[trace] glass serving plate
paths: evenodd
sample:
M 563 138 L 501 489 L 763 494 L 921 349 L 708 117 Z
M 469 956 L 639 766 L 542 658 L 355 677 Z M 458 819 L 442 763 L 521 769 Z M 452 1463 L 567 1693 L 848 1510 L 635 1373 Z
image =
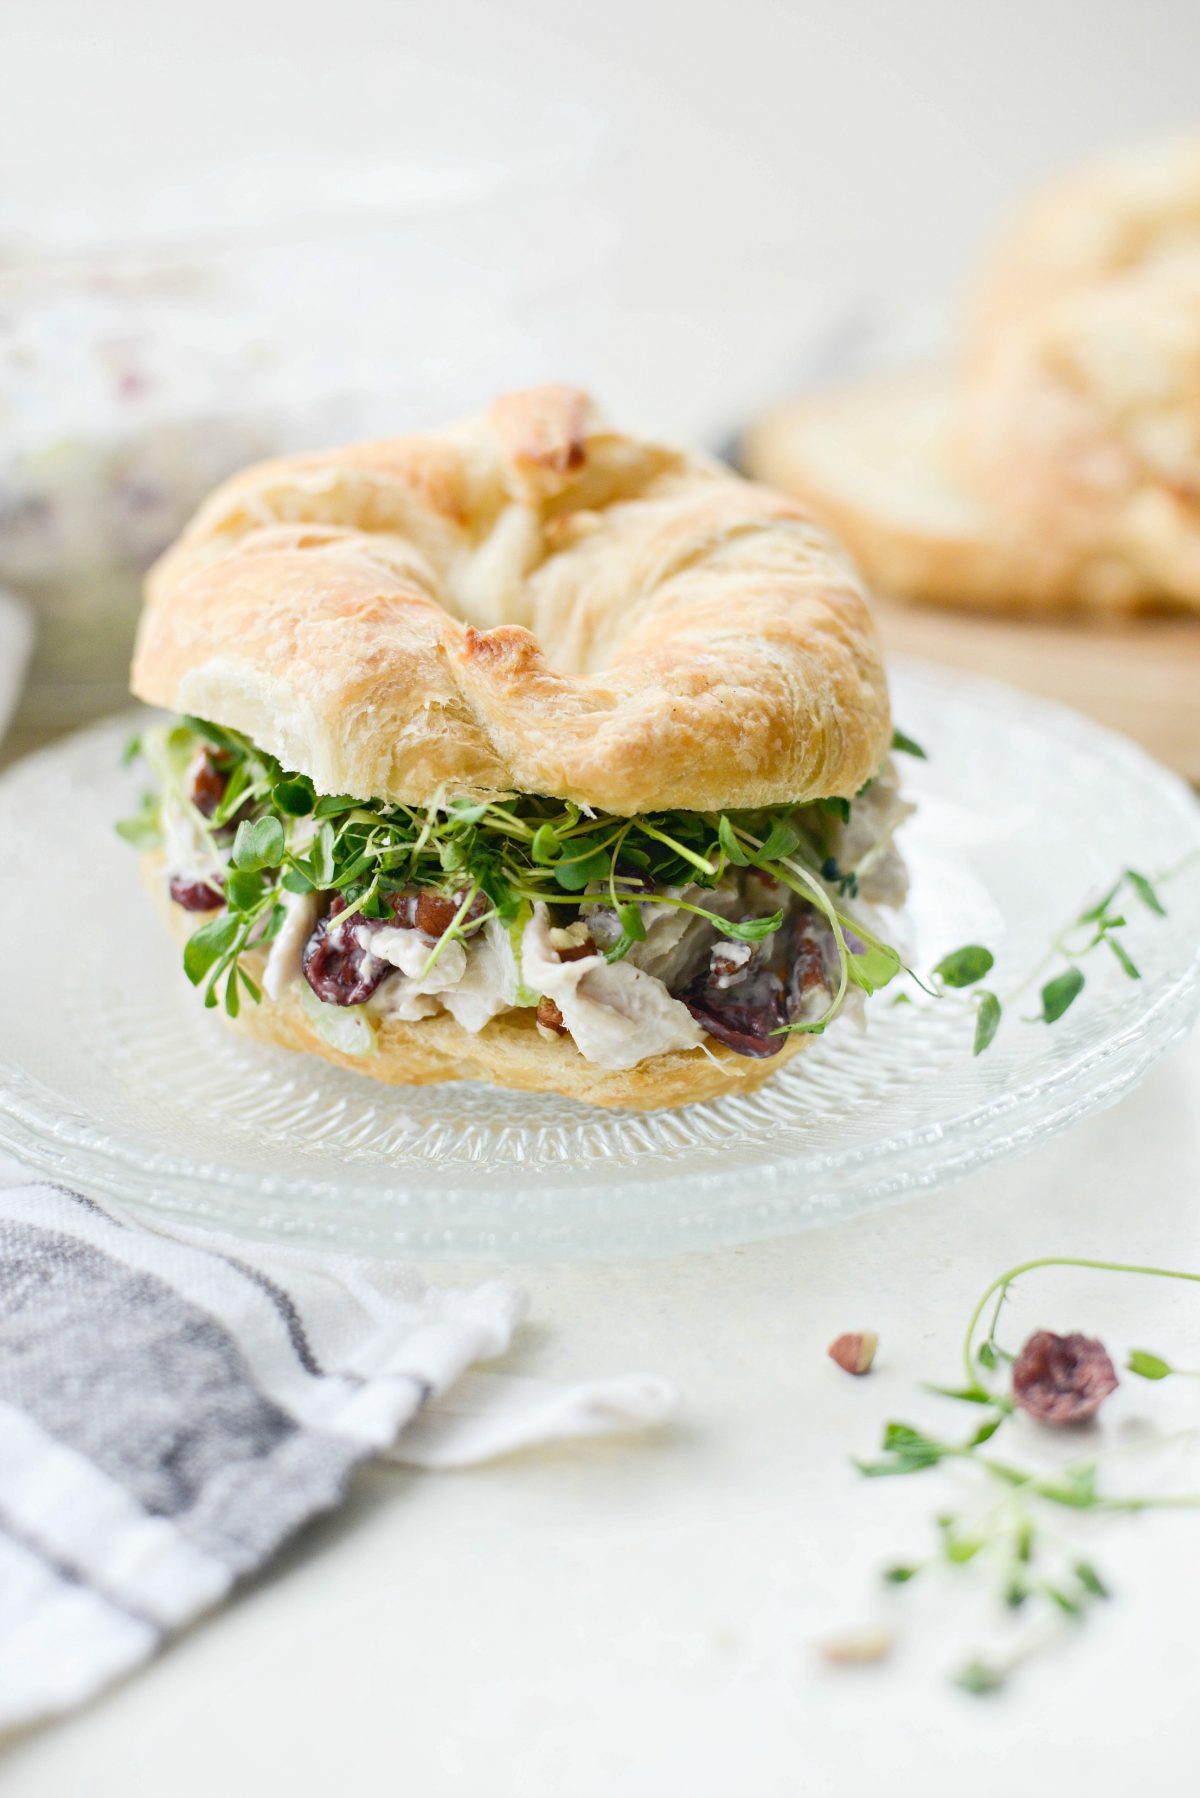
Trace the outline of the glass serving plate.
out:
M 895 717 L 929 749 L 929 762 L 903 761 L 905 781 L 920 809 L 901 834 L 914 879 L 901 945 L 918 971 L 967 941 L 986 942 L 998 956 L 989 984 L 1004 995 L 1037 972 L 1056 933 L 1130 865 L 1152 875 L 1176 868 L 1162 893 L 1171 916 L 1161 921 L 1132 900 L 1126 940 L 1143 978 L 1130 981 L 1109 954 L 1089 957 L 1085 993 L 1054 1027 L 1023 1020 L 1037 1009 L 1037 980 L 1008 1007 L 993 1048 L 972 1058 L 973 1008 L 969 993 L 934 1002 L 904 980 L 913 1004 L 893 1005 L 895 986 L 869 1003 L 866 1034 L 844 1021 L 754 1094 L 653 1114 L 616 1113 L 468 1084 L 396 1090 L 303 1056 L 245 1041 L 197 1001 L 140 888 L 135 857 L 113 833 L 111 820 L 132 806 L 140 782 L 116 766 L 127 723 L 99 725 L 17 765 L 0 783 L 0 939 L 6 947 L 0 1018 L 0 1141 L 54 1177 L 142 1208 L 255 1236 L 381 1253 L 516 1260 L 716 1246 L 797 1230 L 898 1200 L 1035 1145 L 1130 1088 L 1200 1012 L 1200 809 L 1186 787 L 1129 743 L 1047 702 L 947 670 L 913 663 L 894 670 Z

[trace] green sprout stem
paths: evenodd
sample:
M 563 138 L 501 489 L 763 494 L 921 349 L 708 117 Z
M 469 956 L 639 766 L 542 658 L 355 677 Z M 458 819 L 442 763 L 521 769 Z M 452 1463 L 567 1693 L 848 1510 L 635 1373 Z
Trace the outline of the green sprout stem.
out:
M 669 848 L 705 875 L 711 877 L 717 874 L 716 865 L 706 858 L 689 849 L 666 833 L 661 831 L 642 819 L 640 826 L 642 833 Z
M 982 1313 L 993 1294 L 1000 1293 L 1002 1298 L 1014 1281 L 1025 1274 L 1046 1267 L 1068 1267 L 1179 1280 L 1200 1283 L 1200 1274 L 1148 1265 L 1130 1264 L 1089 1258 L 1048 1256 L 1033 1259 L 1017 1265 L 991 1282 L 977 1303 L 971 1315 L 964 1341 L 963 1358 L 966 1375 L 971 1384 L 978 1383 L 973 1348 L 974 1337 Z
M 1003 1002 L 1006 1008 L 1029 991 L 1058 957 L 1073 963 L 1083 959 L 1104 940 L 1107 933 L 1105 929 L 1090 930 L 1093 919 L 1078 914 L 1055 934 L 1048 949 L 1028 973 L 1004 995 Z M 1156 888 L 1169 884 L 1200 858 L 1200 851 L 1194 851 L 1167 869 L 1152 876 L 1152 885 Z M 1089 940 L 1081 946 L 1072 946 L 1072 936 L 1086 926 L 1090 931 Z M 1107 897 L 1110 903 L 1128 877 L 1124 872 Z M 1126 920 L 1122 918 L 1108 920 L 1110 929 L 1125 926 Z
M 1200 1283 L 1200 1272 L 1090 1257 L 1041 1256 L 1014 1265 L 989 1283 L 971 1311 L 962 1348 L 965 1387 L 932 1386 L 932 1392 L 972 1405 L 979 1424 L 964 1441 L 945 1441 L 907 1423 L 892 1420 L 884 1428 L 881 1458 L 855 1462 L 867 1478 L 912 1475 L 951 1462 L 974 1465 L 985 1480 L 1002 1491 L 1000 1500 L 966 1523 L 955 1517 L 938 1517 L 938 1552 L 922 1559 L 901 1561 L 883 1570 L 883 1579 L 890 1585 L 906 1584 L 930 1566 L 984 1564 L 1000 1579 L 997 1595 L 1003 1607 L 1014 1612 L 1031 1600 L 1054 1613 L 1057 1627 L 1050 1634 L 1032 1635 L 1009 1657 L 971 1659 L 956 1675 L 956 1683 L 972 1694 L 994 1693 L 1016 1667 L 1060 1633 L 1064 1621 L 1081 1621 L 1094 1603 L 1112 1596 L 1104 1577 L 1063 1533 L 1044 1523 L 1042 1516 L 1087 1511 L 1113 1517 L 1200 1510 L 1200 1491 L 1111 1493 L 1097 1490 L 1101 1463 L 1096 1459 L 1075 1460 L 1055 1470 L 1025 1466 L 991 1452 L 990 1444 L 1017 1407 L 1011 1398 L 984 1385 L 984 1374 L 995 1369 L 998 1357 L 1013 1360 L 994 1340 L 1003 1302 L 1015 1283 L 1030 1272 L 1057 1267 Z M 1108 1450 L 1102 1465 L 1181 1439 L 1195 1440 L 1197 1427 Z M 1159 1355 L 1141 1349 L 1130 1354 L 1129 1369 L 1152 1381 L 1178 1372 Z M 991 1333 L 976 1353 L 975 1338 L 991 1304 Z
M 1185 1509 L 1200 1506 L 1200 1494 L 1141 1495 L 1128 1497 L 1092 1495 L 1084 1505 L 1070 1496 L 1070 1466 L 1059 1478 L 1045 1477 L 996 1458 L 977 1454 L 966 1446 L 952 1451 L 948 1457 L 972 1459 L 996 1479 L 1018 1490 L 1022 1490 L 1069 1509 L 1083 1509 L 1117 1513 L 1133 1513 L 1153 1509 Z
M 480 890 L 476 881 L 466 893 L 449 925 L 434 945 L 428 958 L 421 971 L 419 979 L 424 980 L 433 970 L 450 940 L 461 937 L 461 925 Z

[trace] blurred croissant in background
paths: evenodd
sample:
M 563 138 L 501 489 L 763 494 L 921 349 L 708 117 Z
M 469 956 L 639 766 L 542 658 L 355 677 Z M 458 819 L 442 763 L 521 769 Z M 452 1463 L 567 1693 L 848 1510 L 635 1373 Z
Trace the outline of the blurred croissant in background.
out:
M 1023 207 L 1000 238 L 973 286 L 956 363 L 827 390 L 773 411 L 748 431 L 742 451 L 746 471 L 802 497 L 848 543 L 875 589 L 892 596 L 993 609 L 1066 609 L 1110 615 L 1167 607 L 1200 611 L 1200 137 L 1112 155 L 1043 189 Z

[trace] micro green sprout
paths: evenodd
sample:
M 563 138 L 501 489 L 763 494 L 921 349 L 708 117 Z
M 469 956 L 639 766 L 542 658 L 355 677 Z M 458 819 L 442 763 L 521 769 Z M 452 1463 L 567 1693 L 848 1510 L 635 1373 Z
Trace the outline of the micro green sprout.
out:
M 940 1513 L 936 1518 L 935 1552 L 923 1558 L 906 1557 L 883 1567 L 881 1578 L 887 1586 L 907 1586 L 933 1566 L 989 1569 L 1002 1609 L 1040 1608 L 1043 1618 L 1078 1624 L 1097 1603 L 1111 1597 L 1107 1580 L 1047 1518 L 1059 1517 L 1065 1530 L 1070 1513 L 1121 1515 L 1200 1508 L 1200 1493 L 1184 1491 L 1130 1493 L 1105 1490 L 1104 1470 L 1119 1450 L 1072 1460 L 1049 1471 L 994 1452 L 994 1440 L 1027 1401 L 1020 1384 L 1021 1365 L 1034 1342 L 1048 1333 L 1036 1331 L 1018 1357 L 996 1340 L 1001 1312 L 1014 1284 L 1046 1268 L 1074 1269 L 1200 1284 L 1200 1272 L 1067 1255 L 1027 1259 L 989 1282 L 969 1316 L 962 1349 L 964 1383 L 926 1388 L 941 1397 L 973 1407 L 970 1431 L 957 1440 L 899 1420 L 886 1423 L 879 1456 L 853 1461 L 860 1474 L 873 1480 L 922 1473 L 951 1464 L 977 1469 L 994 1501 L 969 1523 Z M 1042 1628 L 1006 1656 L 970 1659 L 954 1676 L 954 1683 L 977 1697 L 998 1690 L 1019 1666 L 1057 1637 L 1061 1630 Z M 1174 1376 L 1196 1377 L 1194 1371 L 1175 1367 L 1162 1355 L 1135 1348 L 1126 1361 L 1127 1370 L 1153 1383 Z M 1106 1359 L 1101 1345 L 1087 1340 L 1087 1350 Z M 985 1336 L 977 1343 L 983 1319 L 991 1311 Z M 1012 1384 L 1008 1389 L 995 1378 L 1000 1371 Z M 1078 1336 L 1059 1343 L 1085 1342 Z
M 216 868 L 224 866 L 225 913 L 201 925 L 189 941 L 184 970 L 213 1006 L 223 981 L 226 1008 L 236 1015 L 240 991 L 258 992 L 239 958 L 269 943 L 286 917 L 287 896 L 315 891 L 340 898 L 339 919 L 388 920 L 390 893 L 425 888 L 455 900 L 455 917 L 432 948 L 424 973 L 430 972 L 450 941 L 463 938 L 473 902 L 482 894 L 490 909 L 471 928 L 494 917 L 510 930 L 540 902 L 553 910 L 607 901 L 620 924 L 619 936 L 603 953 L 613 963 L 643 939 L 654 911 L 676 909 L 706 920 L 718 935 L 737 942 L 762 943 L 783 925 L 784 910 L 768 898 L 759 915 L 732 919 L 704 899 L 734 870 L 753 869 L 824 914 L 840 964 L 835 994 L 822 1017 L 785 1028 L 819 1033 L 839 1010 L 852 984 L 870 993 L 892 980 L 902 967 L 900 956 L 843 906 L 843 896 L 856 890 L 854 870 L 837 867 L 837 834 L 853 801 L 726 812 L 662 811 L 628 818 L 595 812 L 571 801 L 532 796 L 482 797 L 463 795 L 422 807 L 318 794 L 309 777 L 289 771 L 235 730 L 190 717 L 170 728 L 147 730 L 132 750 L 150 764 L 159 788 L 119 829 L 134 846 L 151 850 L 162 841 L 161 817 L 167 806 L 184 819 Z M 210 817 L 193 803 L 189 771 L 204 746 L 224 784 Z M 823 873 L 832 861 L 838 876 L 831 884 Z
M 949 989 L 978 988 L 971 997 L 975 1012 L 973 1052 L 977 1057 L 995 1041 L 1005 1010 L 1041 975 L 1052 960 L 1060 957 L 1067 965 L 1039 986 L 1040 1011 L 1024 1021 L 1052 1025 L 1061 1019 L 1085 990 L 1086 976 L 1080 962 L 1101 946 L 1108 949 L 1127 978 L 1138 981 L 1141 976 L 1121 934 L 1129 922 L 1116 903 L 1124 890 L 1136 898 L 1147 911 L 1160 920 L 1168 915 L 1157 890 L 1171 875 L 1158 876 L 1156 883 L 1137 870 L 1127 868 L 1099 900 L 1087 905 L 1053 939 L 1050 950 L 1037 969 L 1003 1000 L 993 991 L 976 985 L 994 968 L 993 953 L 981 944 L 969 944 L 942 957 L 932 972 L 933 989 L 940 997 Z

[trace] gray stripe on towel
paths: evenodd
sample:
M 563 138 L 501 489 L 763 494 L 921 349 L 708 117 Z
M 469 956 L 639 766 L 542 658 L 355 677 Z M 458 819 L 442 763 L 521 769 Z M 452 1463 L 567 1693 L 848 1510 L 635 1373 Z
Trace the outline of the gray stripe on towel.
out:
M 169 1519 L 193 1545 L 240 1573 L 254 1567 L 308 1516 L 335 1503 L 365 1449 L 335 1436 L 305 1429 L 257 1388 L 241 1349 L 221 1324 L 156 1276 L 132 1269 L 69 1235 L 21 1222 L 0 1222 L 0 1394 L 29 1414 L 55 1439 L 73 1448 L 125 1489 L 149 1514 Z

